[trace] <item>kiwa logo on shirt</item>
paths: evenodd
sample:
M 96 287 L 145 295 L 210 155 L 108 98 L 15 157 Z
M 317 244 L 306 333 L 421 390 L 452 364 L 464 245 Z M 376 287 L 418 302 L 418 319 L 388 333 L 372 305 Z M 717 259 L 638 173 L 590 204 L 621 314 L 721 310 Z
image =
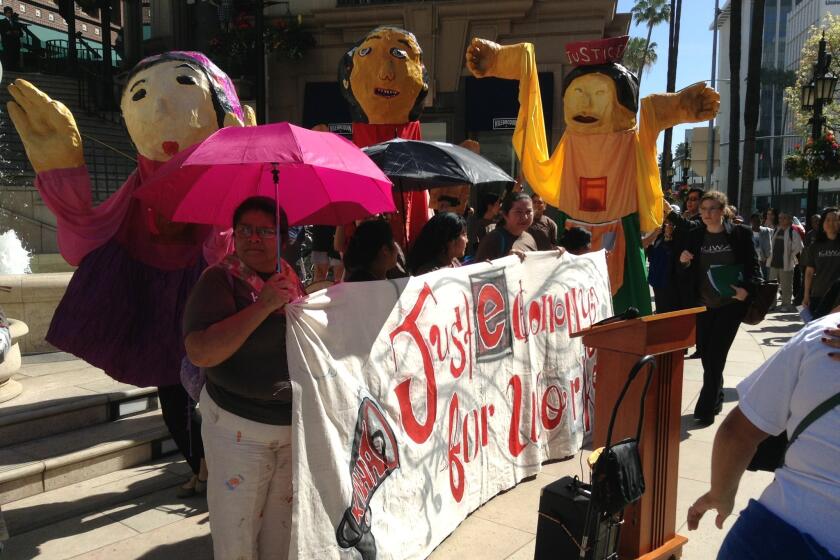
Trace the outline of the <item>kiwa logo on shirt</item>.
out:
M 729 243 L 722 243 L 720 244 L 713 244 L 703 245 L 701 248 L 701 252 L 704 254 L 716 254 L 727 253 L 733 251 Z

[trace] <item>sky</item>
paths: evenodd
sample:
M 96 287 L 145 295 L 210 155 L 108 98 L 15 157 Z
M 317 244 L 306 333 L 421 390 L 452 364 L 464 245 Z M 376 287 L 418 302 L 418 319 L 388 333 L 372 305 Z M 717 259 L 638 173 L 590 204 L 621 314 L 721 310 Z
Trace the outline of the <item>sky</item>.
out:
M 713 32 L 709 29 L 714 17 L 714 0 L 683 0 L 678 54 L 676 90 L 700 81 L 711 79 Z M 657 43 L 658 62 L 644 73 L 641 84 L 641 97 L 654 93 L 666 91 L 667 76 L 668 40 L 668 25 L 666 21 L 653 29 L 651 41 Z M 703 125 L 693 124 L 674 127 L 674 137 L 672 149 L 679 143 L 684 141 L 684 129 Z M 647 28 L 632 23 L 629 33 L 631 37 L 646 37 Z M 618 12 L 629 12 L 635 4 L 635 0 L 618 0 Z M 659 134 L 658 147 L 661 152 L 663 135 Z M 725 82 L 717 84 L 717 89 L 727 86 Z M 720 0 L 720 5 L 725 4 L 724 0 Z

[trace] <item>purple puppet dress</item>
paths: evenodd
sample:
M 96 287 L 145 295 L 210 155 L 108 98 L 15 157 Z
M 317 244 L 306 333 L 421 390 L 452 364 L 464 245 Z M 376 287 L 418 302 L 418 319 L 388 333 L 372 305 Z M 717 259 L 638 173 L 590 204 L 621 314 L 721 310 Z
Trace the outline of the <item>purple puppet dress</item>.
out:
M 166 386 L 178 384 L 181 362 L 185 354 L 181 330 L 182 314 L 188 295 L 205 267 L 216 263 L 233 250 L 230 231 L 204 225 L 171 223 L 133 195 L 164 164 L 138 155 L 138 167 L 118 191 L 100 205 L 93 207 L 90 178 L 86 167 L 52 170 L 38 174 L 35 184 L 45 203 L 56 217 L 59 249 L 67 262 L 78 267 L 54 315 L 46 341 L 102 369 L 115 380 L 138 386 Z M 220 126 L 226 112 L 243 119 L 243 112 L 230 79 L 201 53 L 171 52 L 144 59 L 135 69 L 173 60 L 184 61 L 198 67 L 208 76 Z

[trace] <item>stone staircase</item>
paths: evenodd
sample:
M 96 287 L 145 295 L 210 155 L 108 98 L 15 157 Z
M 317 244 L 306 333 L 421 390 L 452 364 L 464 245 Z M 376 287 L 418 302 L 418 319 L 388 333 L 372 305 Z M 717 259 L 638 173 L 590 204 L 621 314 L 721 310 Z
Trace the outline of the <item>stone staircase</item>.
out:
M 78 83 L 74 78 L 38 73 L 8 73 L 3 75 L 3 84 L 0 88 L 0 184 L 3 194 L 0 204 L 0 233 L 12 229 L 16 231 L 27 249 L 37 254 L 57 253 L 55 219 L 33 187 L 34 175 L 17 132 L 7 114 L 6 104 L 11 98 L 6 86 L 19 77 L 30 81 L 53 98 L 65 104 L 72 112 L 82 135 L 86 163 L 91 174 L 94 202 L 100 202 L 117 189 L 135 168 L 135 150 L 117 114 L 90 114 L 81 108 L 78 101 Z
M 163 422 L 154 388 L 140 388 L 116 382 L 97 369 L 63 352 L 24 357 L 23 366 L 15 379 L 23 385 L 23 394 L 0 405 L 0 502 L 6 522 L 13 537 L 81 515 L 98 513 L 138 497 L 181 484 L 189 473 L 179 456 L 165 457 L 177 450 Z
M 83 138 L 84 153 L 96 188 L 108 184 L 114 191 L 135 168 L 135 150 L 128 135 L 117 114 L 91 114 L 82 109 L 78 100 L 78 85 L 76 80 L 68 77 L 36 73 L 20 73 L 6 72 L 3 77 L 4 84 L 8 85 L 18 78 L 22 78 L 32 83 L 51 97 L 65 104 L 73 114 Z M 7 114 L 6 104 L 11 98 L 6 87 L 0 87 L 0 136 L 3 148 L 0 153 L 5 161 L 0 164 L 0 172 L 5 178 L 5 184 L 30 185 L 35 175 L 27 159 L 20 139 Z M 103 189 L 95 198 L 101 200 L 105 198 L 106 193 Z

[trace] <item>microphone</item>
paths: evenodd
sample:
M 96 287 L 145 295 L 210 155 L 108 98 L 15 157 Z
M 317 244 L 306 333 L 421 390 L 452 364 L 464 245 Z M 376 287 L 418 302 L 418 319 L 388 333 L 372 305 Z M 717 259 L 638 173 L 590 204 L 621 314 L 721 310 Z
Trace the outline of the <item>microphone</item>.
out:
M 592 327 L 601 326 L 624 320 L 634 319 L 639 317 L 640 313 L 638 309 L 634 307 L 628 307 L 624 312 L 602 320 L 598 322 L 593 324 Z

